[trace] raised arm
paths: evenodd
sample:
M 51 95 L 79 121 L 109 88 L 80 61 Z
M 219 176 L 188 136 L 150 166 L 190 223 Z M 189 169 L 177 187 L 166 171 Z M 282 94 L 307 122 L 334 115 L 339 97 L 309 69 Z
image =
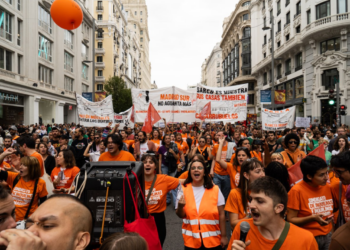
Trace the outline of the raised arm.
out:
M 225 138 L 224 137 L 220 137 L 222 138 L 219 138 L 219 145 L 218 150 L 216 156 L 216 162 L 218 162 L 222 168 L 227 169 L 227 163 L 223 160 L 221 159 L 222 149 L 225 142 Z

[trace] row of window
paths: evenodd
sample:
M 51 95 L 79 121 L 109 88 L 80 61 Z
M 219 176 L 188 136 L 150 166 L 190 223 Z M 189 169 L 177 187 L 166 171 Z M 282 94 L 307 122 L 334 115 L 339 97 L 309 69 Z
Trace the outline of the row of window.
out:
M 17 10 L 20 11 L 21 11 L 22 7 L 21 8 L 22 4 L 22 1 L 24 0 L 17 0 Z M 15 1 L 9 0 L 2 0 L 4 1 L 11 5 L 14 3 L 15 3 Z
M 291 101 L 298 98 L 303 98 L 304 96 L 304 79 L 302 75 L 301 77 L 294 79 L 291 80 L 287 82 L 282 83 L 276 86 L 275 90 L 285 90 L 286 94 L 286 101 Z

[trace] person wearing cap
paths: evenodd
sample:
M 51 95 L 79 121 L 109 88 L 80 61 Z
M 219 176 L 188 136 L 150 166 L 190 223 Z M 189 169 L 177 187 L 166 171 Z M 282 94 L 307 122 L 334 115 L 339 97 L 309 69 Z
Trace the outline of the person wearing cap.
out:
M 10 135 L 11 133 L 12 140 L 15 140 L 20 137 L 17 135 L 17 127 L 13 125 L 13 127 L 12 125 L 9 129 Z
M 334 232 L 332 236 L 331 241 L 329 248 L 329 250 L 341 250 L 350 249 L 350 238 L 348 237 L 350 234 L 350 220 L 348 220 L 348 221 Z M 347 206 L 350 207 L 350 186 L 348 186 L 346 190 L 345 196 L 346 200 Z
M 284 142 L 285 146 L 285 151 L 281 152 L 281 153 L 285 160 L 285 164 L 287 168 L 289 168 L 295 164 L 300 160 L 306 157 L 306 156 L 305 152 L 297 148 L 299 147 L 300 141 L 299 136 L 293 133 L 291 133 L 286 135 Z

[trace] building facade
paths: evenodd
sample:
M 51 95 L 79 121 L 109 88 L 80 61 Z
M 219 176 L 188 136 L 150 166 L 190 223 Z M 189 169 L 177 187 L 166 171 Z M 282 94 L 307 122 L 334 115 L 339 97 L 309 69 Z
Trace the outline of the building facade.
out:
M 209 57 L 206 58 L 202 65 L 201 74 L 201 83 L 204 85 L 212 87 L 222 87 L 222 68 L 221 64 L 222 60 L 222 51 L 218 42 L 213 49 Z
M 256 84 L 256 79 L 251 73 L 252 48 L 251 43 L 252 45 L 251 18 L 252 20 L 250 9 L 251 1 L 245 0 L 240 0 L 237 4 L 235 9 L 230 16 L 224 19 L 222 39 L 220 45 L 222 52 L 223 86 L 240 85 L 238 84 L 248 83 L 248 98 L 247 105 L 249 114 L 256 114 L 257 111 L 256 106 L 256 96 L 255 92 Z
M 148 11 L 147 6 L 145 0 L 121 0 L 122 3 L 127 15 L 128 19 L 128 28 L 135 36 L 135 41 L 138 41 L 140 53 L 138 58 L 134 58 L 140 63 L 140 71 L 138 76 L 140 83 L 140 88 L 145 89 L 152 89 L 151 78 L 151 64 L 149 60 L 149 45 L 150 39 L 148 25 Z
M 60 28 L 53 21 L 50 15 L 51 0 L 34 0 L 30 1 L 12 0 L 2 0 L 0 4 L 0 125 L 45 123 L 56 123 L 77 122 L 76 101 L 75 93 L 92 91 L 92 65 L 85 61 L 93 60 L 92 45 L 92 36 L 93 18 L 89 10 L 91 2 L 81 0 L 77 1 L 83 11 L 84 17 L 83 22 L 79 28 L 69 31 Z
M 336 119 L 336 103 L 329 102 L 329 89 L 336 89 L 336 85 L 339 84 L 341 97 L 340 104 L 350 105 L 347 92 L 350 81 L 350 55 L 349 51 L 350 41 L 349 27 L 350 17 L 348 10 L 350 0 L 318 1 L 314 0 L 304 1 L 290 1 L 286 0 L 272 1 L 256 0 L 251 4 L 252 20 L 252 39 L 264 42 L 260 45 L 253 46 L 253 66 L 252 73 L 257 77 L 259 89 L 270 89 L 273 81 L 277 90 L 286 90 L 286 104 L 275 105 L 277 109 L 281 109 L 296 105 L 296 116 L 303 117 L 310 117 L 313 121 L 330 124 Z M 271 35 L 275 36 L 275 53 L 274 57 L 275 67 L 275 74 L 271 77 Z M 275 35 L 268 31 L 263 31 L 261 26 L 270 26 L 271 14 L 274 18 Z M 348 117 L 342 117 L 342 123 L 349 123 Z

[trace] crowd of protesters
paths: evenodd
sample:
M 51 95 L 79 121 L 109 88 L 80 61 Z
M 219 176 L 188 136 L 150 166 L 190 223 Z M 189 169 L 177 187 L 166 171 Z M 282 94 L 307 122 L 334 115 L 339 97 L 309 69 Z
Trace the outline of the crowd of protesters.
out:
M 90 241 L 92 215 L 79 200 L 74 197 L 75 187 L 74 179 L 86 162 L 107 161 L 142 161 L 144 166 L 145 190 L 149 212 L 155 219 L 160 242 L 163 247 L 167 233 L 165 211 L 168 205 L 172 205 L 176 215 L 182 219 L 182 231 L 177 232 L 183 236 L 185 249 L 241 249 L 350 249 L 350 241 L 347 234 L 350 229 L 350 210 L 348 204 L 350 200 L 350 173 L 349 128 L 344 125 L 335 129 L 329 126 L 315 125 L 305 128 L 293 128 L 280 131 L 263 131 L 260 124 L 253 126 L 242 124 L 221 123 L 168 124 L 164 118 L 164 127 L 154 127 L 151 133 L 142 132 L 142 124 L 135 124 L 134 128 L 116 126 L 103 128 L 79 126 L 75 124 L 29 125 L 13 125 L 0 128 L 0 245 L 5 245 L 9 250 L 17 249 L 19 242 L 24 243 L 22 249 L 85 249 Z M 147 249 L 147 243 L 136 234 L 114 234 L 106 239 L 100 249 Z M 303 178 L 293 185 L 288 170 L 299 162 Z M 240 226 L 245 222 L 251 226 L 244 242 L 240 240 Z M 324 147 L 322 158 L 308 154 L 319 147 Z M 232 230 L 226 231 L 226 221 L 230 224 Z M 48 227 L 56 227 L 58 231 L 51 232 Z M 22 223 L 25 230 L 15 229 Z M 52 244 L 53 240 L 58 240 L 57 244 Z

